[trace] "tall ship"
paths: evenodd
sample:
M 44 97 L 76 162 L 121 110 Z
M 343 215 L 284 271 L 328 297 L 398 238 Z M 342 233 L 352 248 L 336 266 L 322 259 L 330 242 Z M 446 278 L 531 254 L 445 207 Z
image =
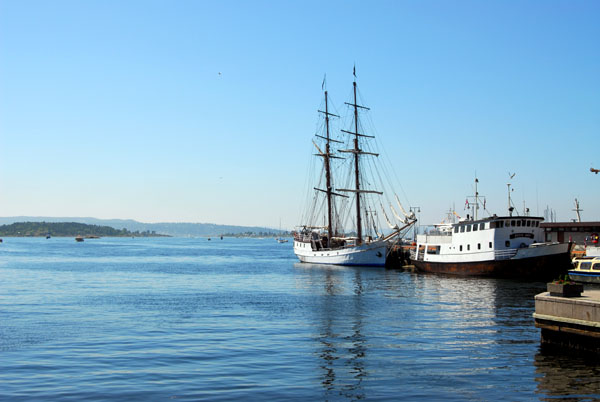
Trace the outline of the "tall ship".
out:
M 509 193 L 509 216 L 494 215 L 484 218 L 478 218 L 478 210 L 480 206 L 480 198 L 476 188 L 479 180 L 475 179 L 475 196 L 472 204 L 473 214 L 458 222 L 438 226 L 435 230 L 417 236 L 416 247 L 410 259 L 419 272 L 471 276 L 483 276 L 503 278 L 550 280 L 561 274 L 565 274 L 570 267 L 570 255 L 571 243 L 544 242 L 544 229 L 539 227 L 543 217 L 513 216 L 514 208 L 510 207 L 510 189 Z
M 324 110 L 319 110 L 322 122 L 313 141 L 316 152 L 318 170 L 312 176 L 316 181 L 315 186 L 311 186 L 302 223 L 294 233 L 294 252 L 301 262 L 320 264 L 373 266 L 384 266 L 392 242 L 399 239 L 400 234 L 416 222 L 414 214 L 408 214 L 394 193 L 394 198 L 390 199 L 392 192 L 372 187 L 379 181 L 383 187 L 388 188 L 389 184 L 383 184 L 382 173 L 377 167 L 376 161 L 379 155 L 374 148 L 374 136 L 365 134 L 360 118 L 361 114 L 370 109 L 358 103 L 356 78 L 353 84 L 353 101 L 346 103 L 350 110 L 350 129 L 333 133 L 330 120 L 341 117 L 330 111 L 328 92 L 324 90 Z M 388 226 L 387 233 L 382 229 L 380 222 L 382 217 Z M 389 209 L 389 216 L 383 206 L 384 200 Z M 402 216 L 394 207 L 394 201 Z

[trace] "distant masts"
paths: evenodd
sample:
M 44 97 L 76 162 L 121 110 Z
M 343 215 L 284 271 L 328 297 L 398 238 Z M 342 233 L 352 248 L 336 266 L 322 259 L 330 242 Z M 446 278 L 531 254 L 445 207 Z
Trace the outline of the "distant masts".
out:
M 581 209 L 580 208 L 579 202 L 576 197 L 575 200 L 575 209 L 572 210 L 575 211 L 577 216 L 577 222 L 581 222 L 581 219 L 580 212 L 584 211 Z

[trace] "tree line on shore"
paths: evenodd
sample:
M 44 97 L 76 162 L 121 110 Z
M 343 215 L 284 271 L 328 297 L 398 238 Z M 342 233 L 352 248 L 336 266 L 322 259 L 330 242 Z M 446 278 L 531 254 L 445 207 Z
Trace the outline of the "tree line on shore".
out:
M 137 231 L 133 232 L 126 229 L 117 229 L 107 226 L 92 225 L 72 222 L 18 222 L 7 225 L 0 225 L 0 236 L 9 237 L 36 237 L 53 236 L 60 237 L 83 236 L 116 237 L 161 237 L 166 235 L 157 234 L 153 231 Z

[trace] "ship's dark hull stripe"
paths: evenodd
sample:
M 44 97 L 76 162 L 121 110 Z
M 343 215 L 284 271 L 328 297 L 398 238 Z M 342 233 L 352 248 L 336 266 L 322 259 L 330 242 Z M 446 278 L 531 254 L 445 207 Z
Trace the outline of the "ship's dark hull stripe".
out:
M 570 258 L 570 253 L 564 253 L 546 256 L 518 259 L 513 259 L 490 261 L 455 263 L 445 263 L 413 260 L 412 262 L 419 272 L 468 276 L 479 276 L 503 278 L 530 279 L 554 279 L 559 275 L 566 274 L 569 269 L 572 269 Z

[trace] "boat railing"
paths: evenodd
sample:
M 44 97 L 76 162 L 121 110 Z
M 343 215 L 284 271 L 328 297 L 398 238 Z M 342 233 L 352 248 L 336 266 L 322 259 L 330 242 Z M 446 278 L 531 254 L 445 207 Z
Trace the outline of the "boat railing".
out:
M 452 231 L 444 230 L 431 230 L 427 232 L 426 235 L 431 236 L 452 236 Z
M 494 253 L 495 260 L 502 260 L 509 259 L 516 255 L 518 250 L 516 249 L 506 249 L 504 250 L 496 250 Z

